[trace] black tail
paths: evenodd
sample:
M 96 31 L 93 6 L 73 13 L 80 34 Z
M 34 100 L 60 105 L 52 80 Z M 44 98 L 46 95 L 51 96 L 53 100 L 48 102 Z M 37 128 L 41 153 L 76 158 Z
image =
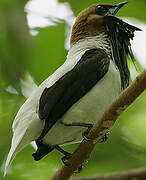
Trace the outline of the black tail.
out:
M 43 142 L 37 141 L 36 140 L 37 147 L 37 151 L 31 155 L 33 156 L 35 161 L 39 161 L 41 159 L 49 153 L 55 148 L 53 147 L 49 147 L 51 146 L 41 143 Z

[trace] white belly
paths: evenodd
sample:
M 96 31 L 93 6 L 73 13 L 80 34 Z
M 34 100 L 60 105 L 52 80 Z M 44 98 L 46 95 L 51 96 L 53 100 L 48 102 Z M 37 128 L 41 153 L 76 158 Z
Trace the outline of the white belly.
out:
M 67 123 L 78 122 L 90 123 L 94 124 L 95 122 L 99 120 L 102 114 L 115 98 L 120 94 L 121 90 L 121 82 L 119 73 L 115 67 L 112 61 L 111 60 L 108 73 L 83 97 L 69 109 L 59 121 L 55 124 L 44 138 L 44 142 L 50 145 L 62 145 L 66 144 L 79 142 L 82 138 L 82 134 L 86 129 L 87 128 L 79 127 L 70 127 L 62 125 L 60 122 L 61 121 L 67 124 Z

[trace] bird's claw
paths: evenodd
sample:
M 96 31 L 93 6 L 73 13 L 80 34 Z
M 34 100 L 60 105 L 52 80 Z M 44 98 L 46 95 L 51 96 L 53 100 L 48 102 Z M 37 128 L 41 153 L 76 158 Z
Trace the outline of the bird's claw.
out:
M 74 171 L 75 174 L 79 174 L 82 170 L 83 168 L 82 164 L 76 171 Z
M 87 136 L 90 130 L 93 126 L 92 124 L 91 126 L 86 129 L 82 134 L 83 139 L 87 141 L 90 141 L 89 137 L 88 139 Z
M 99 142 L 101 143 L 106 142 L 110 134 L 109 130 L 100 140 Z
M 66 156 L 62 157 L 62 161 L 66 166 L 70 165 L 68 163 L 68 160 L 71 156 L 71 154 L 67 154 L 69 155 L 64 155 Z M 75 171 L 73 172 L 76 174 L 77 174 L 81 172 L 83 167 L 82 165 Z
M 64 155 L 66 156 L 62 157 L 61 161 L 62 159 L 63 165 L 64 163 L 67 167 L 68 166 L 68 162 L 67 164 L 69 158 L 71 157 L 71 154 L 67 154 L 69 155 Z

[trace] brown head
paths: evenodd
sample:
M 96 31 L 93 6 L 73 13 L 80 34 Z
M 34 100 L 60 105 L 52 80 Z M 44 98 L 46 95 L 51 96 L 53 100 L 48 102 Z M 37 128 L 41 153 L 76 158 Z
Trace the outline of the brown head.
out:
M 80 12 L 76 19 L 75 24 L 73 25 L 71 37 L 70 43 L 73 44 L 77 42 L 82 39 L 84 39 L 87 37 L 95 36 L 99 34 L 105 30 L 104 27 L 104 17 L 107 16 L 114 16 L 123 5 L 127 4 L 127 2 L 123 2 L 123 3 L 113 5 L 109 4 L 95 4 Z

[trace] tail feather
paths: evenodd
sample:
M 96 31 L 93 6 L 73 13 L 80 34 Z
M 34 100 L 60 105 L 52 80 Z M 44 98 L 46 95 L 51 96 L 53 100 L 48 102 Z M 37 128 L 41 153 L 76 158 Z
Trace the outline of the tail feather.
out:
M 23 147 L 30 143 L 31 142 L 25 142 L 24 138 L 25 136 L 26 128 L 21 135 L 19 133 L 19 135 L 16 133 L 15 132 L 12 140 L 11 148 L 7 157 L 7 158 L 4 169 L 4 176 L 6 175 L 8 168 L 16 155 L 16 153 L 18 153 L 21 149 L 25 148 Z
M 14 129 L 13 128 L 14 134 L 12 140 L 11 148 L 6 161 L 4 169 L 4 175 L 6 175 L 7 171 L 7 170 L 17 153 L 22 150 L 25 146 L 29 144 L 33 141 L 37 139 L 39 135 L 40 135 L 44 125 L 42 121 L 40 121 L 37 115 L 38 114 L 32 114 L 34 115 L 30 117 L 30 120 L 28 117 L 26 118 L 30 121 L 24 121 L 24 118 L 22 122 L 17 124 Z
M 13 127 L 12 125 L 13 131 L 13 136 L 12 141 L 11 148 L 6 161 L 4 169 L 4 175 L 6 175 L 7 171 L 7 170 L 17 153 L 22 150 L 25 146 L 29 144 L 33 141 L 36 140 L 41 133 L 42 130 L 44 126 L 44 124 L 39 118 L 37 113 L 36 112 L 36 108 L 37 107 L 33 106 L 34 101 L 26 101 L 22 107 L 20 109 L 13 123 Z

